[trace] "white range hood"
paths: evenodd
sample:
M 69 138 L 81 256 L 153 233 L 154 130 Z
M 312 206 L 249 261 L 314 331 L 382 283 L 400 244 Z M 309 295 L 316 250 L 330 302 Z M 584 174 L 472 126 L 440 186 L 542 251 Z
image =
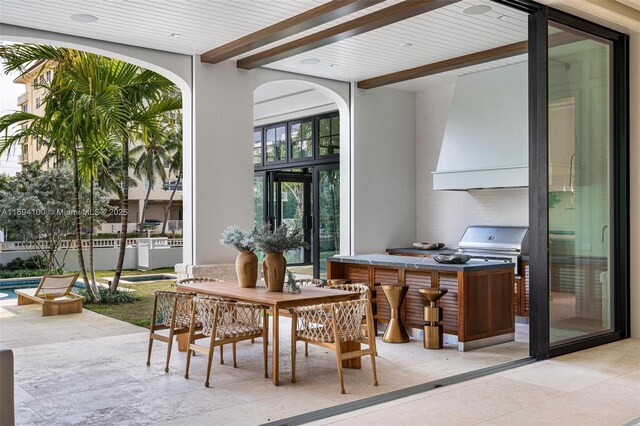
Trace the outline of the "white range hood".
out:
M 528 187 L 528 69 L 527 62 L 523 62 L 460 76 L 457 81 L 452 102 L 436 171 L 433 173 L 433 190 L 462 190 L 511 187 Z

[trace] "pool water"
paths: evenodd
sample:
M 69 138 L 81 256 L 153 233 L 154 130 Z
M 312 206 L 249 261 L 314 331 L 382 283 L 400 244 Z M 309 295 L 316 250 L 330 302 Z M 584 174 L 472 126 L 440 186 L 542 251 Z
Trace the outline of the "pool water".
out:
M 122 276 L 120 280 L 127 282 L 148 282 L 168 280 L 175 280 L 177 276 L 168 274 L 157 274 L 155 275 Z
M 18 298 L 14 290 L 33 288 L 37 288 L 40 282 L 40 278 L 25 278 L 27 279 L 4 281 L 0 280 L 0 301 L 15 299 Z M 81 289 L 85 287 L 82 281 L 77 281 L 74 285 L 74 289 Z

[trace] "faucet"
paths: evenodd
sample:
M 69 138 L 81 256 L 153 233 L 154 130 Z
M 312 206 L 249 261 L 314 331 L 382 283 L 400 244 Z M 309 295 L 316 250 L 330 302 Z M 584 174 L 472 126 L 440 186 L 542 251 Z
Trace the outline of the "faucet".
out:
M 605 230 L 607 229 L 609 225 L 607 224 L 606 224 L 602 227 L 601 236 L 601 242 L 604 243 L 605 234 Z

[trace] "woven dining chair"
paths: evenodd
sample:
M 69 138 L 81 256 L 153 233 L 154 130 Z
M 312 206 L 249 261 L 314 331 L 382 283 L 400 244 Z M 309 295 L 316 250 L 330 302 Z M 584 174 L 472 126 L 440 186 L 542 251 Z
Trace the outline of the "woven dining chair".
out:
M 190 328 L 185 374 L 185 378 L 189 378 L 189 370 L 192 353 L 197 352 L 208 354 L 205 386 L 209 388 L 209 381 L 214 348 L 222 345 L 231 343 L 233 348 L 233 367 L 237 369 L 236 356 L 236 342 L 262 337 L 263 341 L 263 353 L 264 377 L 268 378 L 267 361 L 268 325 L 267 315 L 263 314 L 263 306 L 239 302 L 227 301 L 209 297 L 195 296 L 192 302 L 192 316 L 201 318 L 202 324 L 202 334 L 196 334 L 195 324 Z M 203 346 L 195 343 L 198 338 L 209 338 L 209 346 Z
M 301 279 L 297 279 L 295 280 L 298 285 L 302 287 L 321 287 L 319 288 L 325 287 L 326 284 L 324 280 L 315 278 L 303 278 Z M 305 353 L 305 357 L 308 357 L 308 343 L 306 342 L 304 343 Z
M 180 334 L 188 333 L 192 325 L 194 330 L 200 330 L 201 325 L 197 318 L 193 322 L 191 314 L 192 309 L 191 304 L 191 299 L 196 295 L 194 293 L 167 291 L 156 291 L 150 327 L 147 362 L 147 366 L 150 366 L 151 355 L 154 340 L 158 340 L 168 344 L 166 356 L 165 372 L 169 372 L 169 365 L 173 341 L 173 337 Z M 164 330 L 169 329 L 168 336 L 156 333 L 159 330 Z
M 301 340 L 334 351 L 336 356 L 341 393 L 345 394 L 342 361 L 370 354 L 373 376 L 373 385 L 378 386 L 375 358 L 375 337 L 370 333 L 365 339 L 361 334 L 361 321 L 366 312 L 368 326 L 372 327 L 370 311 L 370 305 L 366 299 L 359 299 L 350 301 L 313 306 L 296 308 L 292 310 L 295 327 L 294 332 L 297 338 L 292 338 L 291 358 L 292 362 L 292 382 L 296 381 L 295 375 L 296 361 L 296 340 Z M 347 342 L 357 342 L 366 344 L 368 348 L 352 351 L 343 352 L 341 344 Z
M 334 289 L 360 293 L 360 299 L 366 300 L 368 304 L 368 308 L 365 312 L 365 317 L 362 318 L 361 325 L 361 330 L 364 338 L 370 334 L 374 335 L 373 343 L 373 350 L 376 357 L 377 355 L 377 350 L 375 338 L 376 334 L 375 330 L 376 322 L 372 313 L 373 309 L 372 304 L 371 291 L 369 285 L 365 283 L 353 283 L 349 284 L 338 284 L 331 287 Z M 366 316 L 371 314 L 371 322 L 372 326 L 370 329 Z
M 220 282 L 221 280 L 213 277 L 207 276 L 202 276 L 198 277 L 189 277 L 178 280 L 177 283 L 179 285 L 183 284 L 196 283 L 213 283 Z M 219 360 L 220 364 L 224 364 L 224 347 L 222 346 L 220 347 Z M 253 338 L 250 343 L 254 343 Z M 227 298 L 223 300 L 228 300 Z
M 303 278 L 301 279 L 296 279 L 295 282 L 299 285 L 305 287 L 325 287 L 325 281 L 321 279 L 313 278 Z

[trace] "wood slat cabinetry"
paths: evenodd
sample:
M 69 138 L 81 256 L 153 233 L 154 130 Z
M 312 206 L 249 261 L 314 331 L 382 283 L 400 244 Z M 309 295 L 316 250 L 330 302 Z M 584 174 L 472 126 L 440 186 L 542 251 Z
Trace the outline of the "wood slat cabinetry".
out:
M 400 311 L 404 324 L 408 327 L 421 329 L 424 325 L 424 311 L 425 301 L 418 291 L 421 288 L 445 288 L 449 292 L 436 303 L 443 308 L 443 323 L 445 333 L 457 335 L 460 342 L 470 341 L 515 332 L 513 288 L 513 268 L 501 268 L 471 272 L 452 272 L 436 270 L 398 267 L 390 267 L 334 262 L 328 261 L 328 279 L 346 278 L 354 281 L 375 283 L 376 295 L 374 299 L 376 306 L 376 318 L 378 322 L 387 323 L 390 317 L 390 308 L 380 285 L 406 285 L 410 287 Z

